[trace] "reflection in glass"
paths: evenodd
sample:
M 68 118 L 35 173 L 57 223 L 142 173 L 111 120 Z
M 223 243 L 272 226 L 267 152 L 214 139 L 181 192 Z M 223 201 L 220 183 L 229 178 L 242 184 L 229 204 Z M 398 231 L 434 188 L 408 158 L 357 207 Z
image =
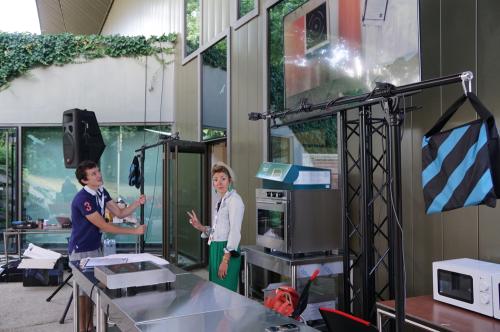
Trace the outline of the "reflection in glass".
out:
M 199 48 L 200 40 L 200 0 L 185 0 L 185 31 L 184 56 L 188 56 Z
M 269 109 L 279 111 L 288 108 L 296 108 L 304 98 L 313 104 L 324 102 L 341 96 L 362 94 L 373 89 L 376 81 L 402 85 L 420 80 L 420 72 L 418 28 L 418 2 L 414 0 L 388 1 L 377 2 L 361 0 L 283 0 L 269 10 L 269 36 L 268 40 L 269 58 Z
M 338 173 L 339 175 L 337 132 L 337 117 L 332 117 L 324 119 L 285 126 L 271 129 L 271 158 L 272 162 L 290 163 L 308 166 L 331 169 L 332 177 L 332 188 L 338 188 Z
M 284 58 L 283 29 L 283 18 L 288 14 L 306 2 L 308 0 L 284 0 L 279 2 L 274 6 L 268 9 L 268 65 L 269 106 L 270 110 L 278 111 L 282 111 L 285 105 L 284 98 Z
M 202 140 L 209 140 L 226 136 L 227 120 L 227 44 L 226 37 L 202 53 Z
M 22 211 L 23 219 L 30 217 L 34 219 L 42 218 L 48 220 L 50 224 L 56 224 L 56 216 L 71 216 L 70 206 L 72 199 L 81 186 L 75 179 L 74 169 L 65 169 L 63 159 L 61 127 L 38 127 L 34 128 L 23 128 L 22 135 Z M 158 134 L 143 131 L 144 126 L 122 126 L 100 127 L 106 147 L 100 161 L 100 166 L 103 176 L 105 186 L 114 200 L 121 196 L 126 203 L 131 204 L 140 194 L 137 188 L 129 186 L 128 182 L 129 168 L 136 150 L 143 145 L 157 142 Z M 161 248 L 162 213 L 161 209 L 162 195 L 161 189 L 162 179 L 160 150 L 154 148 L 146 151 L 145 174 L 145 193 L 148 198 L 145 208 L 145 221 L 148 226 L 147 233 L 145 237 L 146 247 L 153 246 Z M 36 243 L 54 245 L 60 247 L 67 246 L 66 235 L 32 235 L 31 240 Z M 118 247 L 135 243 L 135 237 L 124 235 L 105 235 L 116 240 Z M 170 126 L 148 126 L 148 128 L 163 131 L 169 131 Z M 134 213 L 139 220 L 139 208 Z
M 369 2 L 362 0 L 311 0 L 284 17 L 285 103 L 285 107 L 295 108 L 305 97 L 312 104 L 328 101 L 341 96 L 361 94 L 372 90 L 375 86 L 375 82 L 387 82 L 397 86 L 420 81 L 420 72 L 418 34 L 418 2 L 413 0 L 390 1 L 384 19 L 376 20 L 367 19 L 376 8 L 370 8 L 363 21 L 364 6 Z
M 284 216 L 284 212 L 280 211 L 267 210 L 258 208 L 257 213 L 257 220 L 258 222 L 257 227 L 257 231 L 258 235 L 265 236 L 271 238 L 282 240 L 284 239 L 284 229 L 285 223 Z
M 248 13 L 254 9 L 255 5 L 255 0 L 238 0 L 238 19 L 244 16 Z

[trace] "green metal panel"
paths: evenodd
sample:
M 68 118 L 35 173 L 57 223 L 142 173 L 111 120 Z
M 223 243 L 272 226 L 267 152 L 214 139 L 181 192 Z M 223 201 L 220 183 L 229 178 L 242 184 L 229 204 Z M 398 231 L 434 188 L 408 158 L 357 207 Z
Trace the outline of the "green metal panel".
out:
M 255 244 L 256 231 L 255 226 L 255 190 L 260 184 L 255 175 L 262 160 L 263 151 L 262 132 L 264 123 L 262 121 L 256 122 L 248 120 L 248 113 L 261 110 L 262 98 L 262 78 L 259 74 L 262 70 L 262 55 L 259 50 L 259 27 L 258 20 L 253 20 L 232 32 L 231 59 L 231 91 L 230 140 L 230 162 L 237 176 L 236 187 L 245 204 L 245 212 L 242 230 L 242 244 Z
M 442 74 L 447 75 L 467 70 L 475 71 L 475 0 L 442 0 Z M 478 252 L 478 207 L 471 207 L 443 213 L 443 258 L 447 259 L 463 257 L 477 258 Z M 460 83 L 449 86 L 443 87 L 442 101 L 443 111 L 464 93 Z M 448 129 L 473 120 L 477 117 L 469 104 L 456 113 L 448 123 Z
M 198 60 L 197 58 L 184 65 L 180 65 L 176 66 L 175 80 L 176 88 L 175 131 L 178 131 L 181 139 L 186 140 L 198 141 L 199 133 L 198 100 L 198 83 Z
M 498 126 L 500 121 L 500 97 L 498 93 L 498 84 L 500 69 L 500 26 L 498 23 L 498 15 L 500 12 L 500 1 L 496 0 L 480 0 L 477 5 L 478 28 L 477 51 L 477 94 L 482 101 L 494 115 Z M 479 207 L 479 237 L 478 241 L 479 247 L 479 259 L 496 262 L 500 262 L 500 244 L 498 240 L 500 232 L 500 225 L 499 220 L 500 212 L 498 207 L 494 209 L 483 207 Z
M 411 174 L 412 193 L 410 197 L 413 206 L 412 210 L 413 216 L 411 220 L 405 219 L 405 227 L 408 235 L 408 228 L 412 228 L 413 240 L 413 247 L 409 249 L 407 244 L 405 248 L 411 251 L 406 253 L 406 257 L 412 257 L 407 261 L 413 261 L 413 284 L 407 283 L 408 293 L 413 294 L 428 294 L 432 292 L 432 275 L 431 264 L 433 260 L 442 259 L 442 230 L 441 215 L 437 214 L 429 216 L 425 215 L 425 207 L 423 199 L 421 180 L 421 144 L 423 135 L 435 122 L 441 114 L 440 103 L 440 88 L 433 88 L 425 91 L 413 98 L 416 105 L 422 106 L 422 110 L 414 112 L 411 116 L 412 128 L 411 132 L 412 138 L 412 158 L 414 162 L 414 170 Z M 422 80 L 441 76 L 440 59 L 440 1 L 430 0 L 420 0 L 420 23 Z M 403 174 L 408 174 L 409 170 L 403 167 Z M 408 236 L 404 239 L 408 243 Z M 403 176 L 403 184 L 406 181 Z M 407 158 L 404 153 L 403 159 Z

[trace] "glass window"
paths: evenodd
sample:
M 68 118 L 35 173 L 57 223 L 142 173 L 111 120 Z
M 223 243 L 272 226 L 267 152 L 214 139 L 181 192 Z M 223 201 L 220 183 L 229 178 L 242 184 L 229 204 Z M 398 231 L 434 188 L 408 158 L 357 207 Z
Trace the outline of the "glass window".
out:
M 71 216 L 71 202 L 74 196 L 81 186 L 75 178 L 74 169 L 65 169 L 63 159 L 61 127 L 38 127 L 22 129 L 22 209 L 23 217 L 36 219 L 40 218 L 48 219 L 49 224 L 57 224 L 56 216 Z M 136 150 L 142 146 L 157 142 L 158 134 L 145 131 L 143 126 L 113 126 L 100 128 L 106 147 L 100 161 L 100 166 L 106 188 L 115 201 L 120 197 L 128 204 L 132 203 L 139 195 L 139 190 L 128 185 L 129 168 Z M 161 147 L 146 150 L 145 173 L 145 193 L 148 198 L 145 208 L 145 221 L 148 227 L 145 239 L 147 245 L 160 249 L 161 243 L 162 213 L 161 209 L 162 193 L 162 172 Z M 33 235 L 27 240 L 49 246 L 61 247 L 67 243 L 66 235 Z M 135 243 L 135 236 L 117 235 L 105 235 L 116 239 L 118 246 L 129 246 Z M 168 131 L 169 126 L 148 126 L 147 128 L 155 129 L 161 131 Z M 134 215 L 139 220 L 139 208 Z
M 185 0 L 185 25 L 184 56 L 188 56 L 199 48 L 200 42 L 200 0 Z
M 202 140 L 208 140 L 226 136 L 227 121 L 227 41 L 225 37 L 202 53 Z
M 250 12 L 255 8 L 255 0 L 238 0 L 238 15 L 237 17 L 238 19 L 244 16 Z

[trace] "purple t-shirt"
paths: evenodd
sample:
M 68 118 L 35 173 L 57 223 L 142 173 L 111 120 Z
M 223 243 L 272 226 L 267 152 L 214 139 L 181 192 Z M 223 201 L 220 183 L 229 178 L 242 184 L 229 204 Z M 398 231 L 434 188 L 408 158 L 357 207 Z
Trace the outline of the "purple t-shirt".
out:
M 101 244 L 101 233 L 98 227 L 93 224 L 85 217 L 97 211 L 99 213 L 104 216 L 105 204 L 112 199 L 109 194 L 103 187 L 103 204 L 102 209 L 99 203 L 99 195 L 94 196 L 82 188 L 76 195 L 73 200 L 71 206 L 71 210 L 72 230 L 68 248 L 68 253 L 77 252 L 83 252 L 97 250 Z

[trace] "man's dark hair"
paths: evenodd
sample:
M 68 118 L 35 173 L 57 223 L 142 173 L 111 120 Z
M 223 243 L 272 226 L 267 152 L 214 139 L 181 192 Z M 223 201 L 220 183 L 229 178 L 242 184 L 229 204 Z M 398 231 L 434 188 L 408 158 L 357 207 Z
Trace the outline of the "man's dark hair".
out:
M 85 184 L 81 181 L 83 180 L 87 180 L 87 176 L 86 171 L 90 169 L 92 169 L 98 167 L 96 163 L 92 161 L 88 160 L 85 160 L 80 163 L 77 167 L 75 171 L 75 175 L 79 183 L 83 186 L 85 186 Z

